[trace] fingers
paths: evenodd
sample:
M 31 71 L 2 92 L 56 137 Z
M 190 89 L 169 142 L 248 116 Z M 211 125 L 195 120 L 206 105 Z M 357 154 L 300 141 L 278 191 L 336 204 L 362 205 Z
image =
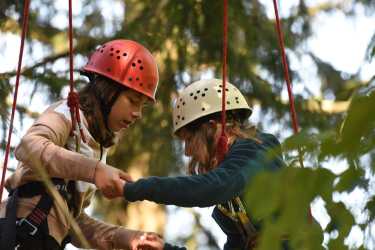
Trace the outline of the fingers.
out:
M 131 176 L 123 171 L 120 170 L 119 172 L 119 176 L 121 179 L 126 181 L 127 182 L 133 182 L 133 180 Z
M 140 238 L 139 237 L 140 241 L 137 245 L 137 249 L 148 250 L 148 249 L 153 250 L 162 250 L 164 247 L 164 241 L 155 233 L 144 233 Z
M 123 197 L 123 189 L 126 182 L 131 182 L 132 180 L 131 176 L 123 171 L 115 168 L 111 166 L 103 164 L 104 165 L 98 165 L 95 175 L 95 184 L 102 193 L 106 198 L 111 199 L 119 197 Z
M 124 196 L 123 195 L 123 188 L 125 184 L 125 180 L 124 182 L 123 180 L 118 178 L 113 180 L 105 187 L 101 189 L 101 190 L 103 194 L 106 198 L 111 199 Z

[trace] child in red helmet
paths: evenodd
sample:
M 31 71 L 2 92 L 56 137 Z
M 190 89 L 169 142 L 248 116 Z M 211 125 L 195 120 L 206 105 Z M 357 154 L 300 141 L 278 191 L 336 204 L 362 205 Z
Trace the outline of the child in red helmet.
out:
M 59 101 L 43 112 L 23 137 L 14 154 L 19 162 L 17 169 L 6 181 L 6 186 L 11 195 L 7 200 L 0 204 L 0 236 L 10 249 L 14 249 L 14 244 L 19 245 L 17 249 L 40 250 L 64 249 L 65 244 L 70 241 L 68 236 L 71 229 L 68 221 L 44 186 L 39 175 L 41 169 L 48 174 L 55 187 L 65 200 L 64 206 L 75 218 L 91 248 L 100 249 L 163 249 L 163 242 L 157 234 L 129 230 L 122 227 L 103 223 L 90 217 L 83 210 L 88 206 L 95 190 L 99 189 L 105 197 L 112 198 L 122 196 L 122 189 L 117 187 L 114 183 L 130 179 L 128 175 L 122 171 L 106 164 L 106 156 L 108 148 L 116 143 L 121 131 L 126 129 L 142 117 L 142 109 L 145 103 L 154 100 L 158 82 L 158 72 L 156 63 L 150 52 L 137 42 L 126 40 L 113 40 L 99 47 L 93 54 L 82 72 L 89 77 L 90 81 L 79 93 L 79 105 L 85 141 L 80 136 L 79 131 L 72 131 L 71 117 L 66 100 Z M 70 242 L 81 248 L 80 242 L 73 237 Z

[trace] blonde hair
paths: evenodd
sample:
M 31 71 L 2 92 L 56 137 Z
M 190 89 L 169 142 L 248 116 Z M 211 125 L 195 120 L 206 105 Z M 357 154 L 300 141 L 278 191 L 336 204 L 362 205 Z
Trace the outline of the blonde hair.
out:
M 194 149 L 188 165 L 188 174 L 195 174 L 204 173 L 209 171 L 216 167 L 217 161 L 215 156 L 216 152 L 215 137 L 218 128 L 209 124 L 210 120 L 220 121 L 216 114 L 215 116 L 206 117 L 190 124 L 177 131 L 176 135 L 179 136 L 182 131 L 189 133 L 189 140 L 190 147 Z M 250 138 L 261 144 L 261 141 L 255 137 L 256 135 L 256 127 L 242 120 L 236 118 L 236 116 L 228 115 L 228 122 L 226 126 L 226 132 L 228 136 L 233 136 L 236 138 Z M 215 119 L 208 119 L 213 118 Z

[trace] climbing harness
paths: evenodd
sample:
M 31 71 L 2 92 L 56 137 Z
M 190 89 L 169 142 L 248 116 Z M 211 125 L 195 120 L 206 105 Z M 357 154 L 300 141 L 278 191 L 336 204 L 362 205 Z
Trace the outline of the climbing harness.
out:
M 17 245 L 20 240 L 22 243 L 28 242 L 31 244 L 40 244 L 40 246 L 47 244 L 49 246 L 59 246 L 56 249 L 63 249 L 66 244 L 70 242 L 70 236 L 68 235 L 63 241 L 60 248 L 60 245 L 49 234 L 47 219 L 47 217 L 54 203 L 52 197 L 47 192 L 43 182 L 36 181 L 32 182 L 29 182 L 13 190 L 10 190 L 6 210 L 6 217 L 1 219 L 0 220 L 0 246 L 2 250 L 13 250 Z M 23 218 L 17 218 L 16 215 L 18 198 L 30 198 L 38 195 L 42 196 L 30 214 Z M 62 197 L 70 204 L 71 198 L 68 191 L 72 189 L 75 182 L 71 181 L 67 185 L 64 180 L 59 178 L 52 178 L 52 182 Z M 49 247 L 45 249 L 50 249 Z

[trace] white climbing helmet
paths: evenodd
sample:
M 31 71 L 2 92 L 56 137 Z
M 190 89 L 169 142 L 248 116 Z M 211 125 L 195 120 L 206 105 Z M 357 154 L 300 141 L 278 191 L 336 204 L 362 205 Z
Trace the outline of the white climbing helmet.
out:
M 204 116 L 222 111 L 222 79 L 209 79 L 207 80 L 201 80 L 194 82 L 182 90 L 179 94 L 178 98 L 175 100 L 173 110 L 173 131 L 175 134 L 177 130 L 186 125 Z M 252 110 L 249 106 L 245 98 L 239 90 L 235 86 L 228 82 L 226 84 L 226 110 L 244 110 L 244 118 L 248 118 L 251 114 Z

